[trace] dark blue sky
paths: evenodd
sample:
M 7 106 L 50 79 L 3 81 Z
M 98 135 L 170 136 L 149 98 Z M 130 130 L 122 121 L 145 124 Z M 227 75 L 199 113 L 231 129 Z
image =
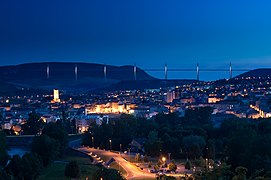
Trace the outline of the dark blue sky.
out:
M 77 0 L 18 0 L 6 1 L 2 0 L 0 4 L 0 65 L 6 65 L 30 62 L 59 61 L 88 62 L 103 63 L 117 65 L 137 64 L 140 68 L 162 68 L 166 61 L 169 68 L 195 68 L 195 63 L 199 62 L 201 68 L 227 68 L 230 60 L 235 68 L 247 68 L 270 67 L 271 59 L 271 1 L 265 0 L 258 1 L 252 0 L 241 1 L 231 0 L 224 1 L 212 0 L 120 0 Z M 204 73 L 200 76 L 205 79 L 228 77 L 228 73 Z M 170 73 L 168 78 L 194 78 L 196 73 Z M 155 73 L 160 78 L 164 73 Z

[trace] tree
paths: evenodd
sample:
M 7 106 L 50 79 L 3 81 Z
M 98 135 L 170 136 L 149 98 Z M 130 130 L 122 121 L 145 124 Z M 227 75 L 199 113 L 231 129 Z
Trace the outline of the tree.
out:
M 213 139 L 209 139 L 211 140 L 208 140 L 207 146 L 206 157 L 209 159 L 215 159 L 216 152 L 215 149 L 215 140 Z
M 201 156 L 202 155 L 202 151 L 206 144 L 206 143 L 203 137 L 199 136 L 195 136 L 191 135 L 192 136 L 187 136 L 183 138 L 183 143 L 184 147 L 187 151 L 190 157 L 193 158 L 197 158 Z
M 199 167 L 203 168 L 206 167 L 206 160 L 201 156 L 199 159 Z
M 156 176 L 156 180 L 176 180 L 176 178 L 172 176 L 169 176 L 164 174 L 163 175 L 159 175 L 157 178 Z
M 135 161 L 141 161 L 141 156 L 138 152 L 137 154 L 136 152 Z
M 100 180 L 102 178 L 104 180 L 123 180 L 126 178 L 123 178 L 121 174 L 117 170 L 113 169 L 108 169 L 101 167 L 103 168 L 101 168 L 97 171 L 96 172 L 92 178 L 94 180 Z
M 246 178 L 247 168 L 240 166 L 235 169 L 236 174 L 233 178 L 233 180 L 246 180 Z
M 15 179 L 23 179 L 22 168 L 23 167 L 20 156 L 18 155 L 14 155 L 11 159 L 8 165 L 7 165 L 6 169 L 8 173 L 8 174 L 12 175 Z
M 119 120 L 114 121 L 115 124 L 112 126 L 113 130 L 110 139 L 112 139 L 112 148 L 116 150 L 119 150 L 120 146 L 120 144 L 122 144 L 122 148 L 126 148 L 133 139 L 135 135 L 136 130 L 135 130 L 137 122 L 136 118 L 134 116 L 125 114 L 122 114 Z
M 22 158 L 18 155 L 14 155 L 11 159 L 9 163 L 5 169 L 8 174 L 14 177 L 14 179 L 24 179 L 29 180 L 37 178 L 41 171 L 43 166 L 42 167 L 42 162 L 41 158 L 37 155 L 32 153 L 26 153 Z
M 264 169 L 260 169 L 262 170 L 258 170 L 253 173 L 250 177 L 249 180 L 254 180 L 254 179 L 258 180 L 262 180 L 263 179 L 264 180 L 265 179 L 264 174 Z
M 157 131 L 151 131 L 148 136 L 148 140 L 145 144 L 145 150 L 147 154 L 148 155 L 152 156 L 156 156 L 160 155 L 160 151 L 162 148 L 162 144 L 159 138 L 158 139 L 158 135 Z
M 21 161 L 22 167 L 22 172 L 24 179 L 36 179 L 40 173 L 43 167 L 42 165 L 42 161 L 41 157 L 34 153 L 27 153 L 22 157 Z
M 83 145 L 92 147 L 93 146 L 92 143 L 92 139 L 93 135 L 92 137 L 91 133 L 87 132 L 83 132 L 82 137 L 81 135 L 82 143 Z M 95 140 L 94 144 L 96 142 L 96 138 Z
M 229 139 L 225 151 L 226 149 L 225 153 L 229 158 L 228 163 L 232 165 L 233 169 L 239 166 L 252 167 L 250 164 L 252 163 L 253 164 L 255 162 L 251 162 L 251 157 L 252 159 L 254 155 L 252 152 L 254 144 L 257 143 L 257 144 L 260 142 L 255 142 L 256 137 L 256 133 L 254 129 L 241 127 L 235 131 Z M 265 150 L 263 149 L 259 149 L 259 152 Z
M 173 113 L 166 114 L 160 113 L 154 117 L 154 121 L 158 124 L 161 126 L 159 127 L 163 127 L 170 126 L 168 127 L 172 126 L 171 127 L 176 125 L 179 121 L 180 123 L 180 119 L 178 115 L 179 114 Z
M 40 115 L 34 112 L 29 114 L 29 119 L 28 117 L 27 123 L 23 124 L 22 126 L 22 130 L 24 134 L 33 135 L 39 134 L 38 133 L 42 130 L 46 123 L 40 119 Z
M 4 119 L 4 117 L 2 112 L 0 112 L 0 121 L 1 123 Z
M 8 147 L 6 143 L 6 137 L 5 133 L 1 130 L 0 131 L 0 169 L 1 167 L 3 168 L 6 164 L 9 158 L 8 153 L 7 154 Z
M 80 169 L 77 162 L 75 161 L 71 161 L 70 163 L 66 165 L 65 170 L 65 176 L 71 178 L 79 178 L 80 176 Z
M 174 171 L 174 173 L 177 169 L 177 166 L 174 161 L 171 161 L 168 165 L 168 167 L 170 171 Z
M 211 107 L 199 107 L 201 108 L 189 109 L 185 111 L 184 124 L 197 125 L 202 125 L 211 124 L 211 115 L 213 111 L 213 108 Z
M 0 168 L 0 179 L 3 180 L 10 180 L 11 178 L 7 173 L 5 170 Z
M 214 166 L 214 169 L 211 171 L 203 171 L 205 172 L 201 174 L 197 174 L 197 178 L 195 179 L 199 179 L 222 180 L 231 180 L 233 175 L 234 174 L 230 171 L 230 167 L 232 167 L 226 164 L 227 163 L 223 163 L 219 166 Z
M 160 169 L 159 165 L 158 164 L 154 166 L 154 170 L 157 171 Z
M 95 125 L 92 127 L 91 126 L 90 132 L 94 134 L 95 138 L 95 146 L 102 148 L 108 148 L 109 150 L 109 145 L 108 140 L 112 138 L 114 130 L 114 129 L 113 125 L 104 123 L 101 126 Z M 91 139 L 89 139 L 89 143 L 87 144 L 91 144 Z
M 147 137 L 149 132 L 154 130 L 157 129 L 158 126 L 153 119 L 139 118 L 137 118 L 136 121 L 136 127 L 134 129 L 136 130 L 135 135 L 137 137 Z
M 144 155 L 144 160 L 143 158 L 144 162 L 149 162 L 149 159 L 147 155 Z
M 59 154 L 59 146 L 60 146 L 57 140 L 51 138 L 46 135 L 40 135 L 42 136 L 38 136 L 34 137 L 32 144 L 32 148 L 31 150 L 32 152 L 37 154 L 42 158 L 44 167 L 45 166 L 48 166 Z
M 148 168 L 151 168 L 152 166 L 151 162 L 148 162 Z
M 185 165 L 185 169 L 186 169 L 190 170 L 191 168 L 191 162 L 189 161 L 187 161 Z
M 48 136 L 49 137 L 54 139 L 58 141 L 60 145 L 59 153 L 60 157 L 64 152 L 67 146 L 67 141 L 68 135 L 65 129 L 65 128 L 61 122 L 54 123 L 50 122 L 52 123 L 47 124 L 43 130 L 42 133 Z
M 180 144 L 178 139 L 170 136 L 166 133 L 162 136 L 161 140 L 162 138 L 163 148 L 163 152 L 168 153 L 172 153 L 170 154 L 174 157 L 178 157 L 180 153 Z

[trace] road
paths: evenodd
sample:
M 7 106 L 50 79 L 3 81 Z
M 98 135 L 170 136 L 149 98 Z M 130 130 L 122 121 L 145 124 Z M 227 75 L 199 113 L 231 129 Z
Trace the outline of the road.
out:
M 109 151 L 100 150 L 92 148 L 85 147 L 81 147 L 76 149 L 83 152 L 87 152 L 91 153 L 96 154 L 99 156 L 107 157 L 110 158 L 114 158 L 117 164 L 118 164 L 125 170 L 127 174 L 125 178 L 129 180 L 138 179 L 155 179 L 155 174 L 151 173 L 144 172 L 134 165 L 129 162 L 123 158 L 122 158 L 120 154 L 111 152 Z
M 104 161 L 107 160 L 107 161 L 112 158 L 114 158 L 117 164 L 119 164 L 126 172 L 126 177 L 124 177 L 128 180 L 146 180 L 144 179 L 150 180 L 155 179 L 155 175 L 154 173 L 150 173 L 146 171 L 141 170 L 140 168 L 131 163 L 125 159 L 118 153 L 113 152 L 109 151 L 102 150 L 86 147 L 84 147 L 80 146 L 82 140 L 78 139 L 69 142 L 69 147 L 82 152 L 90 155 L 92 152 L 92 155 L 97 155 L 100 157 L 106 157 L 106 159 L 103 159 Z M 170 174 L 170 176 L 179 177 L 185 177 L 186 175 L 190 176 L 192 174 L 181 173 L 179 174 Z M 92 158 L 95 159 L 93 160 L 97 162 L 100 160 L 96 158 Z

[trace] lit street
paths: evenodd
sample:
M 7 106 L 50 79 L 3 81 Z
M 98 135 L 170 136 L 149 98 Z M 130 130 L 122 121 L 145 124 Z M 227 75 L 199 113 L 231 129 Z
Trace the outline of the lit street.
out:
M 83 147 L 79 147 L 78 150 L 91 153 L 96 154 L 99 156 L 109 157 L 109 159 L 114 158 L 117 164 L 119 164 L 126 172 L 127 173 L 126 178 L 129 179 L 148 179 L 155 178 L 155 174 L 151 173 L 144 172 L 134 165 L 129 162 L 123 158 L 122 158 L 120 154 L 114 153 L 109 151 L 101 150 L 91 148 Z

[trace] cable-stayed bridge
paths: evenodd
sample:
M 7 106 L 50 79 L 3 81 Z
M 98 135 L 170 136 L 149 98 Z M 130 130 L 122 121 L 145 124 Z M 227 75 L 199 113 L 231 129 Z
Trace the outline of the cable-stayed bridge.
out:
M 167 80 L 168 78 L 168 72 L 195 72 L 196 78 L 199 82 L 200 78 L 200 72 L 228 72 L 229 74 L 229 76 L 225 78 L 232 78 L 233 71 L 236 72 L 243 72 L 251 70 L 252 69 L 236 69 L 232 68 L 232 64 L 230 62 L 228 68 L 200 68 L 199 63 L 196 64 L 195 68 L 168 68 L 166 62 L 163 68 L 153 68 L 147 69 L 149 68 L 144 69 L 140 68 L 143 70 L 147 72 L 160 72 L 164 74 L 164 79 Z M 108 75 L 108 70 L 107 65 L 104 65 L 102 71 L 103 71 L 104 81 L 107 82 Z M 80 71 L 80 70 L 76 64 L 74 66 L 74 77 L 76 81 L 78 78 L 78 74 Z M 132 72 L 134 76 L 134 80 L 137 80 L 137 70 L 138 68 L 135 63 L 133 66 Z M 49 80 L 50 76 L 50 67 L 51 66 L 47 65 L 46 70 L 46 76 Z

